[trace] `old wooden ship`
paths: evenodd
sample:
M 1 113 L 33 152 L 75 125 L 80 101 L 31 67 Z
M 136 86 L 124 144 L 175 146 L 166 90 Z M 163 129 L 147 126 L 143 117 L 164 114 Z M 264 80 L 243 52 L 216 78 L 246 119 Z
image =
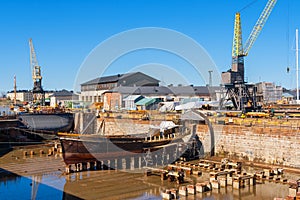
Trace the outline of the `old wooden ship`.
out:
M 164 131 L 159 131 L 156 133 L 151 135 L 147 134 L 143 135 L 121 135 L 117 136 L 96 134 L 66 134 L 60 133 L 60 141 L 61 143 L 64 161 L 67 165 L 74 164 L 81 162 L 90 162 L 100 160 L 105 160 L 129 156 L 133 156 L 144 153 L 157 151 L 158 155 L 162 153 L 158 151 L 164 148 L 164 152 L 168 151 L 171 152 L 175 150 L 180 145 L 183 150 L 182 145 L 187 144 L 192 141 L 193 136 L 195 135 L 193 131 L 187 128 L 181 127 L 176 125 Z

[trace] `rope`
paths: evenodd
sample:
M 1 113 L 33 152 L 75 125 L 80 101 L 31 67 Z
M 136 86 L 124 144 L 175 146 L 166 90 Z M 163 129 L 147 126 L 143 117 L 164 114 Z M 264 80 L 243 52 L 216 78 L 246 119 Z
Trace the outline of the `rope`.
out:
M 249 7 L 257 1 L 258 0 L 255 0 L 251 2 L 241 9 L 239 12 L 241 12 Z

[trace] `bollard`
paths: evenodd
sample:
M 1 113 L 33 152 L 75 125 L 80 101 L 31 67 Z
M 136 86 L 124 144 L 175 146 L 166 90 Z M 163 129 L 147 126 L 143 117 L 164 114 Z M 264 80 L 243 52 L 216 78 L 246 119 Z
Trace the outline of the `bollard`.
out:
M 40 155 L 44 154 L 44 152 L 45 151 L 41 150 L 39 151 Z
M 31 157 L 33 155 L 35 155 L 34 151 L 32 149 L 30 152 Z
M 23 154 L 23 156 L 27 156 L 28 152 L 27 154 L 27 151 L 24 151 Z

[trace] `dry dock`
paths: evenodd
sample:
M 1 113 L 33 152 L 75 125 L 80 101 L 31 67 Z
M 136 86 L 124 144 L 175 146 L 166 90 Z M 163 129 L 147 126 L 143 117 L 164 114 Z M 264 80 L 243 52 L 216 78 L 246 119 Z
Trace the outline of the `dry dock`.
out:
M 99 199 L 162 199 L 161 193 L 167 189 L 177 188 L 178 189 L 182 186 L 196 185 L 196 183 L 206 182 L 210 180 L 211 170 L 218 170 L 213 173 L 219 173 L 217 164 L 214 168 L 203 170 L 209 161 L 203 162 L 197 170 L 202 171 L 201 175 L 198 173 L 187 173 L 183 183 L 179 184 L 175 181 L 168 180 L 155 175 L 149 176 L 144 175 L 144 170 L 129 170 L 125 171 L 113 170 L 90 170 L 77 172 L 66 175 L 63 170 L 65 166 L 60 153 L 56 151 L 48 153 L 53 149 L 54 144 L 30 147 L 19 147 L 0 158 L 0 168 L 39 182 L 57 190 L 61 193 L 63 199 Z M 263 180 L 264 183 L 257 184 L 254 186 L 235 189 L 231 186 L 223 187 L 202 193 L 198 193 L 184 197 L 181 196 L 180 199 L 201 199 L 208 197 L 215 199 L 272 199 L 275 197 L 284 197 L 288 195 L 289 191 L 288 185 L 281 184 L 271 181 Z M 187 163 L 181 163 L 183 169 L 187 169 L 194 166 Z M 297 175 L 288 173 L 288 177 L 296 179 Z M 51 196 L 51 198 L 57 199 L 57 196 Z M 192 162 L 199 163 L 197 160 Z

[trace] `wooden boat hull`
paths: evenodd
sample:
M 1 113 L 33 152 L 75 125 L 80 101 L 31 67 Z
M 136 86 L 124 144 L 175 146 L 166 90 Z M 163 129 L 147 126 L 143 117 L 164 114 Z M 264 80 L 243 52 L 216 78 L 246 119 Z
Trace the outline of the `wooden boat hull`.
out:
M 172 154 L 179 149 L 179 154 L 184 152 L 186 148 L 190 143 L 192 137 L 193 139 L 193 134 L 188 134 L 186 135 L 178 135 L 174 138 L 169 137 L 165 138 L 146 138 L 141 138 L 121 136 L 117 137 L 106 137 L 98 135 L 83 135 L 79 137 L 61 137 L 60 140 L 61 143 L 64 161 L 67 165 L 85 162 L 100 161 L 112 159 L 128 157 L 137 156 L 144 156 L 148 152 L 153 152 L 159 155 L 163 153 L 161 149 L 165 152 Z M 180 144 L 180 148 L 177 148 L 179 144 Z
M 170 143 L 173 139 L 150 140 L 146 141 L 145 138 L 121 137 L 110 138 L 106 138 L 102 136 L 85 136 L 87 137 L 75 138 L 60 138 L 61 143 L 62 147 L 64 162 L 67 164 L 74 164 L 80 162 L 89 162 L 99 160 L 106 160 L 116 158 L 121 158 L 127 156 L 133 156 L 140 153 L 144 153 L 148 151 L 154 151 L 158 149 L 157 147 L 161 147 L 165 145 Z

